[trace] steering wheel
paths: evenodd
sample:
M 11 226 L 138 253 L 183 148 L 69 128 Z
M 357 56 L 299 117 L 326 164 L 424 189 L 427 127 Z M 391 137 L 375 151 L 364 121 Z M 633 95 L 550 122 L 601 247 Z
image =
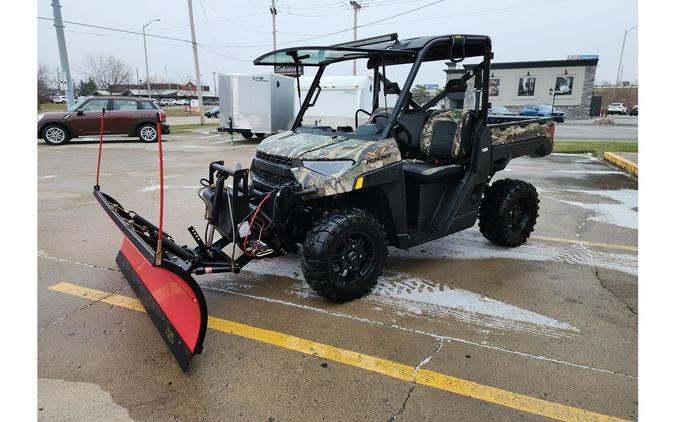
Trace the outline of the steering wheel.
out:
M 394 136 L 398 144 L 407 147 L 409 147 L 413 139 L 411 130 L 402 121 L 397 121 L 393 129 L 394 131 Z M 390 116 L 388 113 L 377 113 L 370 116 L 369 120 L 373 123 L 377 124 L 377 119 L 382 118 L 388 120 Z M 399 135 L 402 133 L 406 134 L 405 135 L 405 140 L 402 140 Z

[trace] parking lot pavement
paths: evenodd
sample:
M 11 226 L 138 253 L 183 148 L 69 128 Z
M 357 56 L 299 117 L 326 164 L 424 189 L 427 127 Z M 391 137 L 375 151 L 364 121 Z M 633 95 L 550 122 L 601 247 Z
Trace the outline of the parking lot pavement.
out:
M 576 122 L 566 122 L 556 126 L 555 138 L 558 140 L 596 140 L 619 141 L 638 141 L 638 126 L 626 124 L 604 125 Z
M 125 298 L 136 297 L 113 262 L 122 237 L 91 196 L 97 150 L 95 142 L 55 147 L 39 145 L 39 252 L 39 332 L 39 405 L 42 419 L 77 417 L 146 420 L 426 420 L 545 420 L 547 416 L 560 419 L 631 420 L 637 419 L 637 182 L 595 158 L 583 155 L 554 155 L 541 159 L 516 159 L 500 176 L 532 182 L 540 192 L 540 216 L 534 235 L 524 246 L 509 249 L 493 246 L 483 239 L 476 228 L 404 251 L 391 249 L 386 270 L 374 292 L 361 300 L 339 305 L 320 300 L 303 282 L 297 256 L 252 262 L 240 275 L 210 275 L 196 278 L 204 290 L 212 319 L 203 354 L 196 356 L 187 374 L 182 373 L 149 319 Z M 214 135 L 169 136 L 165 142 L 165 229 L 180 243 L 192 243 L 185 227 L 200 224 L 204 206 L 195 194 L 211 160 L 249 164 L 257 142 L 240 140 L 233 145 Z M 156 145 L 110 141 L 104 146 L 101 189 L 151 220 L 157 220 L 158 192 Z

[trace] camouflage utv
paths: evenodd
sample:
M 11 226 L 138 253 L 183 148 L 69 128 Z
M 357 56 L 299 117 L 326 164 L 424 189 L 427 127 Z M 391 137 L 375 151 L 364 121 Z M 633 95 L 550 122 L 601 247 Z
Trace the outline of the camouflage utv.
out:
M 183 366 L 201 347 L 206 312 L 204 296 L 190 274 L 238 272 L 249 262 L 299 252 L 305 279 L 318 295 L 338 303 L 358 298 L 371 291 L 382 273 L 388 246 L 405 249 L 472 227 L 478 219 L 481 233 L 493 243 L 514 248 L 529 238 L 538 217 L 538 194 L 533 186 L 523 181 L 503 179 L 489 185 L 491 178 L 514 158 L 526 155 L 544 157 L 553 150 L 554 122 L 548 119 L 515 118 L 512 122 L 491 124 L 488 94 L 492 54 L 490 37 L 474 35 L 444 35 L 400 40 L 395 34 L 330 46 L 286 48 L 265 54 L 253 62 L 258 65 L 272 65 L 316 67 L 316 74 L 290 130 L 266 138 L 258 146 L 250 169 L 232 168 L 219 161 L 212 163 L 199 195 L 206 205 L 205 240 L 190 226 L 197 247 L 178 246 L 171 237 L 135 213 L 127 211 L 111 197 L 96 190 L 96 197 L 127 237 L 117 261 L 150 312 L 162 334 Z M 306 124 L 302 119 L 320 98 L 322 76 L 328 65 L 362 58 L 373 73 L 372 102 L 371 110 L 354 110 L 354 126 Z M 457 79 L 450 79 L 439 93 L 426 102 L 416 101 L 410 92 L 423 62 L 461 61 L 475 57 L 481 62 Z M 157 293 L 170 279 L 179 286 L 170 290 L 195 305 L 196 340 L 184 351 L 179 346 L 183 338 L 174 334 L 177 317 L 188 311 L 166 305 L 157 309 Z M 408 64 L 410 71 L 402 87 L 386 78 L 387 68 Z M 469 89 L 475 90 L 475 104 L 464 105 L 457 101 Z M 168 272 L 149 274 L 148 265 Z M 160 260 L 154 251 L 163 249 Z

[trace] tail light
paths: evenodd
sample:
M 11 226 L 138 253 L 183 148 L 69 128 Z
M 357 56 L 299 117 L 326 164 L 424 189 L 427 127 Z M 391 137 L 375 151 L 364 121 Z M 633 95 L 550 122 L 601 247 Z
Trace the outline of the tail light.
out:
M 550 137 L 552 142 L 554 142 L 555 132 L 555 127 L 556 127 L 555 123 L 550 125 Z
M 162 110 L 161 109 L 159 113 L 160 117 L 160 121 L 165 122 L 166 122 L 166 113 Z

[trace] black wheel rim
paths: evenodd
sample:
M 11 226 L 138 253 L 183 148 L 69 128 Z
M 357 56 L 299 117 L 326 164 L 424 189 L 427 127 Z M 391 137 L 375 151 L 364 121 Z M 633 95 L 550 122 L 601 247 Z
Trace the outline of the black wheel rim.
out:
M 354 286 L 371 275 L 374 270 L 375 265 L 374 260 L 373 245 L 369 238 L 363 233 L 352 233 L 345 236 L 337 245 L 331 264 L 331 268 L 337 281 L 344 286 Z
M 530 216 L 529 209 L 530 208 L 528 200 L 525 198 L 518 198 L 515 202 L 509 214 L 509 221 L 512 232 L 522 232 L 527 226 L 530 220 Z

